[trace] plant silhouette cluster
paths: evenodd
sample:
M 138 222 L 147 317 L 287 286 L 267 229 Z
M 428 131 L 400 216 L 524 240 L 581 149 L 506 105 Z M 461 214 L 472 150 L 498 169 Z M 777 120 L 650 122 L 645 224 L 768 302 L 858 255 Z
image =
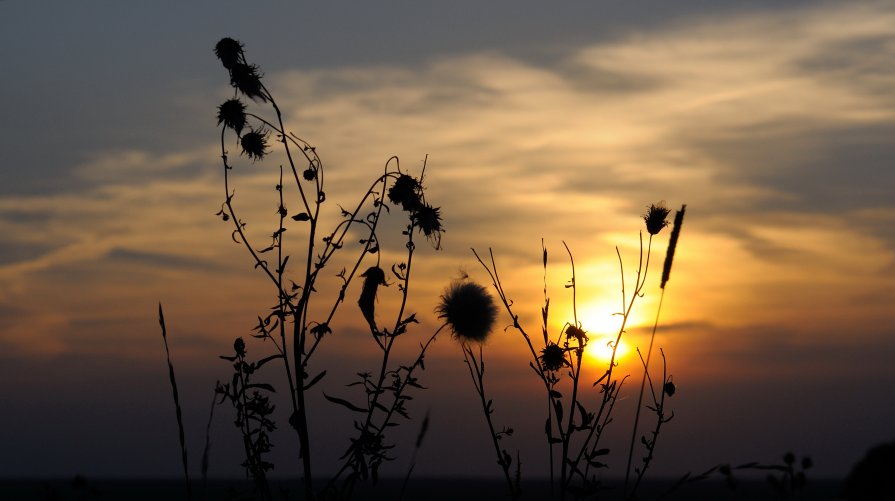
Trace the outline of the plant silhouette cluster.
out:
M 662 204 L 652 204 L 643 218 L 649 236 L 645 250 L 641 233 L 640 254 L 634 280 L 634 289 L 628 295 L 621 253 L 617 251 L 621 273 L 621 326 L 610 343 L 611 357 L 604 372 L 596 374 L 592 386 L 596 392 L 586 392 L 584 356 L 591 340 L 577 313 L 577 279 L 573 254 L 564 242 L 572 274 L 564 286 L 571 294 L 572 316 L 557 333 L 551 334 L 550 312 L 551 301 L 548 292 L 548 251 L 542 243 L 543 287 L 544 301 L 540 311 L 540 336 L 535 336 L 522 324 L 504 285 L 492 250 L 485 259 L 473 249 L 474 255 L 491 279 L 491 284 L 515 331 L 521 335 L 530 355 L 528 364 L 543 387 L 546 412 L 544 427 L 552 493 L 560 499 L 597 497 L 604 489 L 597 472 L 607 467 L 606 457 L 611 451 L 601 444 L 627 377 L 617 374 L 617 349 L 626 331 L 635 302 L 644 295 L 653 237 L 669 224 L 666 218 L 672 212 Z M 511 469 L 512 456 L 500 442 L 514 430 L 506 426 L 499 432 L 493 423 L 494 401 L 486 396 L 484 351 L 481 343 L 491 329 L 489 323 L 487 329 L 476 329 L 476 335 L 455 335 L 460 342 L 473 384 L 482 406 L 499 466 L 506 481 L 510 496 L 515 499 L 521 496 L 520 480 L 521 470 L 517 455 L 515 480 Z M 639 484 L 651 462 L 662 425 L 671 420 L 674 415 L 666 412 L 666 398 L 675 394 L 675 386 L 664 364 L 664 351 L 662 380 L 654 381 L 649 373 L 649 355 L 642 357 L 644 384 L 649 387 L 652 400 L 644 407 L 655 416 L 655 426 L 649 434 L 640 436 L 645 453 L 640 464 L 632 469 L 635 478 L 630 488 L 626 480 L 624 494 L 629 500 L 635 497 Z M 493 308 L 490 297 L 457 295 L 457 290 L 480 288 L 476 283 L 453 284 L 443 298 L 439 310 L 456 333 L 468 330 L 466 317 L 451 314 L 454 310 L 489 311 Z M 671 264 L 685 208 L 677 216 L 665 263 L 666 275 L 670 274 Z M 633 473 L 629 462 L 627 474 Z M 637 418 L 642 404 L 638 403 Z M 637 434 L 636 424 L 632 435 Z
M 448 328 L 460 347 L 487 425 L 496 460 L 512 499 L 522 497 L 522 465 L 519 453 L 510 453 L 514 428 L 494 423 L 495 402 L 486 392 L 485 342 L 503 310 L 528 350 L 528 366 L 543 389 L 545 454 L 548 458 L 552 499 L 596 499 L 609 488 L 601 480 L 611 452 L 604 441 L 628 376 L 618 370 L 618 349 L 628 330 L 635 306 L 646 293 L 654 238 L 668 225 L 671 211 L 661 203 L 650 205 L 642 217 L 647 237 L 641 230 L 639 252 L 633 274 L 627 276 L 621 252 L 616 248 L 621 279 L 618 332 L 610 333 L 610 359 L 604 368 L 586 369 L 585 354 L 595 341 L 577 314 L 578 279 L 572 250 L 563 242 L 571 273 L 563 288 L 571 295 L 571 310 L 558 330 L 551 321 L 551 299 L 548 293 L 548 250 L 542 240 L 543 297 L 538 328 L 524 326 L 503 281 L 493 252 L 473 254 L 490 279 L 496 301 L 485 287 L 465 278 L 448 285 L 435 312 L 443 324 L 421 340 L 411 359 L 397 361 L 396 346 L 420 322 L 408 307 L 418 238 L 425 238 L 437 251 L 444 231 L 440 209 L 425 200 L 425 160 L 419 177 L 402 170 L 397 156 L 387 159 L 382 173 L 369 184 L 355 205 L 340 209 L 337 223 L 325 230 L 321 209 L 327 201 L 324 162 L 314 146 L 287 130 L 279 104 L 265 84 L 261 69 L 247 60 L 242 42 L 224 37 L 213 50 L 228 74 L 233 93 L 217 109 L 224 197 L 216 216 L 230 227 L 232 240 L 243 248 L 276 297 L 258 318 L 250 337 L 271 353 L 252 361 L 244 338 L 234 340 L 232 354 L 221 356 L 234 370 L 225 383 L 217 382 L 207 430 L 202 475 L 207 477 L 210 427 L 216 405 L 229 403 L 235 414 L 234 424 L 242 438 L 246 476 L 252 481 L 252 499 L 273 500 L 267 474 L 276 467 L 267 458 L 272 449 L 271 434 L 285 422 L 297 435 L 299 447 L 294 468 L 302 477 L 304 499 L 350 499 L 360 481 L 376 483 L 385 464 L 398 456 L 391 431 L 411 418 L 412 393 L 426 388 L 420 381 L 427 351 L 443 329 Z M 648 349 L 638 353 L 643 372 L 628 452 L 622 498 L 636 500 L 639 487 L 652 462 L 663 426 L 674 418 L 666 403 L 677 391 L 661 348 L 661 377 L 649 371 L 662 302 L 660 298 Z M 356 305 L 379 359 L 371 370 L 359 370 L 337 395 L 315 390 L 327 375 L 327 369 L 317 365 L 315 355 L 334 332 L 333 322 L 351 292 L 357 295 Z M 273 171 L 275 207 L 268 224 L 273 228 L 259 240 L 241 214 L 234 173 L 243 159 L 261 169 L 278 164 Z M 315 479 L 315 433 L 309 420 L 310 409 L 319 404 L 336 406 L 354 418 L 333 476 L 326 481 Z M 746 464 L 736 468 L 770 470 L 769 482 L 782 496 L 790 496 L 803 486 L 809 459 L 796 468 L 794 456 L 786 455 L 783 465 Z M 175 405 L 188 498 L 193 499 L 181 408 L 161 305 L 159 314 Z M 384 217 L 401 218 L 401 255 L 396 262 L 384 262 Z M 661 276 L 661 299 L 666 291 L 686 206 L 675 215 Z M 270 398 L 278 390 L 271 381 L 271 367 L 279 367 L 288 395 L 288 418 L 281 420 Z M 428 413 L 421 423 L 404 488 L 430 423 Z M 684 476 L 679 485 L 719 472 L 734 485 L 731 467 L 720 465 L 697 477 Z M 378 308 L 380 294 L 393 295 L 389 312 Z M 638 429 L 644 410 L 652 423 L 646 433 Z M 227 145 L 237 147 L 240 159 L 233 159 Z M 329 298 L 321 290 L 336 291 Z
M 226 37 L 216 44 L 214 52 L 228 73 L 234 94 L 217 108 L 225 199 L 216 215 L 231 227 L 232 240 L 244 248 L 256 268 L 272 287 L 276 299 L 265 313 L 259 316 L 252 337 L 272 346 L 273 353 L 254 361 L 248 360 L 246 342 L 238 337 L 233 346 L 233 354 L 220 357 L 234 365 L 230 382 L 216 385 L 217 403 L 230 402 L 236 413 L 235 425 L 242 435 L 246 458 L 242 464 L 254 486 L 253 495 L 261 500 L 272 498 L 266 474 L 275 466 L 265 458 L 273 446 L 270 434 L 278 426 L 270 396 L 276 387 L 268 382 L 256 382 L 254 376 L 272 361 L 281 367 L 289 397 L 288 425 L 297 435 L 300 448 L 296 461 L 303 481 L 305 499 L 350 498 L 357 481 L 376 480 L 383 463 L 393 459 L 390 431 L 410 417 L 411 392 L 425 388 L 419 381 L 426 351 L 435 340 L 440 328 L 420 342 L 418 354 L 405 363 L 395 361 L 395 344 L 418 322 L 408 306 L 417 234 L 439 249 L 443 227 L 440 210 L 426 201 L 424 183 L 425 161 L 419 177 L 401 170 L 398 157 L 389 158 L 381 175 L 374 179 L 351 210 L 340 207 L 340 218 L 330 230 L 324 232 L 322 210 L 327 198 L 324 186 L 326 167 L 316 148 L 286 129 L 279 104 L 266 86 L 260 68 L 247 60 L 242 42 Z M 356 281 L 361 280 L 357 305 L 369 328 L 370 338 L 381 357 L 374 370 L 357 373 L 357 380 L 347 383 L 351 395 L 333 395 L 311 391 L 328 373 L 312 364 L 322 343 L 334 333 L 332 323 Z M 266 242 L 260 244 L 240 214 L 233 173 L 237 168 L 228 150 L 228 136 L 234 137 L 240 155 L 261 168 L 278 161 L 274 190 L 276 207 Z M 314 437 L 308 417 L 313 398 L 338 406 L 356 415 L 336 474 L 324 487 L 314 486 Z M 382 255 L 381 223 L 385 217 L 403 217 L 403 260 L 385 264 Z M 395 311 L 377 312 L 378 297 L 386 286 L 399 295 Z M 338 290 L 332 298 L 320 293 L 325 279 Z M 344 265 L 336 272 L 327 272 L 337 254 Z M 208 450 L 207 444 L 202 473 L 207 474 Z M 175 401 L 181 431 L 180 404 Z M 186 447 L 182 445 L 186 476 Z M 176 394 L 172 365 L 171 380 Z
M 241 464 L 253 481 L 256 491 L 262 499 L 270 499 L 271 495 L 267 479 L 267 472 L 274 468 L 273 464 L 264 459 L 264 455 L 271 451 L 270 433 L 277 429 L 272 417 L 275 406 L 270 402 L 268 394 L 276 391 L 269 383 L 259 383 L 251 380 L 256 371 L 269 362 L 283 357 L 279 354 L 268 356 L 256 362 L 246 362 L 246 344 L 242 338 L 237 338 L 234 343 L 234 355 L 219 357 L 233 364 L 234 372 L 230 382 L 216 385 L 215 393 L 221 397 L 220 404 L 228 400 L 236 412 L 234 424 L 239 430 L 242 437 L 246 460 Z

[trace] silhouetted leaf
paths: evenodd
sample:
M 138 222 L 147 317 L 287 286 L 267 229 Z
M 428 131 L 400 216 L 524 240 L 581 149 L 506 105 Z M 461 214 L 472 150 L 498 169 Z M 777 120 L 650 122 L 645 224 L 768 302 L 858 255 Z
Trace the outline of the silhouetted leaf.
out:
M 324 370 L 313 378 L 313 379 L 304 386 L 304 389 L 307 390 L 309 389 L 322 379 L 326 374 L 327 370 Z
M 283 356 L 279 354 L 275 354 L 264 358 L 260 360 L 255 363 L 255 369 L 259 369 L 264 365 L 270 361 L 278 359 L 283 358 Z
M 350 410 L 357 412 L 366 413 L 367 409 L 357 406 L 351 403 L 346 400 L 339 398 L 330 396 L 323 392 L 324 397 L 331 402 L 345 407 Z

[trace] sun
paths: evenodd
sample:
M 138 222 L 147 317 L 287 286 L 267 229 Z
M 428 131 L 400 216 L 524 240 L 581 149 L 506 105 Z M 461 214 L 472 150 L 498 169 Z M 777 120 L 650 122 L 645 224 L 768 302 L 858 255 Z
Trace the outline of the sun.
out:
M 605 367 L 612 360 L 613 352 L 613 345 L 616 340 L 623 321 L 622 315 L 616 313 L 619 305 L 612 305 L 608 302 L 594 302 L 579 309 L 578 316 L 583 328 L 587 332 L 589 339 L 585 352 L 585 356 L 590 364 L 599 367 Z M 615 351 L 615 363 L 621 363 L 631 358 L 633 352 L 624 334 Z M 626 330 L 630 329 L 633 318 L 629 318 Z
M 591 364 L 599 366 L 607 366 L 612 359 L 613 351 L 612 345 L 615 341 L 617 333 L 610 335 L 589 335 L 590 339 L 585 350 L 585 356 Z M 615 363 L 619 363 L 628 358 L 630 354 L 630 350 L 626 342 L 623 338 L 619 343 L 618 347 L 615 351 Z

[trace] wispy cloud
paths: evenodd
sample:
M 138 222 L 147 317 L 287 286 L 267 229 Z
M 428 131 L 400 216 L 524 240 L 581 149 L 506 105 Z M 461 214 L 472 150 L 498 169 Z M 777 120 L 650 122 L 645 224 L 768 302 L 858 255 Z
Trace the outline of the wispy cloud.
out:
M 477 271 L 468 249 L 492 247 L 522 273 L 537 276 L 540 237 L 553 245 L 566 238 L 582 265 L 604 270 L 613 268 L 615 244 L 628 251 L 637 247 L 638 216 L 646 204 L 662 199 L 692 207 L 674 281 L 684 297 L 696 299 L 678 307 L 679 320 L 699 321 L 712 316 L 738 323 L 747 310 L 790 322 L 802 321 L 810 305 L 831 301 L 847 316 L 847 298 L 869 288 L 883 291 L 893 262 L 894 234 L 887 230 L 895 213 L 885 188 L 892 184 L 890 137 L 895 124 L 895 13 L 885 2 L 856 5 L 819 5 L 731 18 L 707 17 L 557 53 L 546 65 L 490 51 L 441 58 L 413 66 L 360 66 L 272 73 L 268 81 L 285 106 L 294 131 L 317 145 L 328 167 L 329 200 L 345 203 L 382 169 L 391 154 L 401 155 L 403 169 L 419 173 L 428 153 L 429 199 L 443 208 L 446 219 L 445 251 L 422 265 L 424 299 L 432 301 L 459 266 Z M 0 268 L 4 300 L 38 316 L 37 297 L 53 295 L 48 274 L 58 282 L 89 280 L 74 269 L 109 270 L 122 260 L 162 272 L 195 262 L 208 264 L 192 269 L 197 278 L 221 275 L 220 267 L 239 252 L 229 243 L 228 230 L 212 218 L 223 198 L 215 145 L 197 141 L 195 149 L 161 153 L 135 145 L 131 150 L 98 151 L 76 171 L 88 188 L 53 196 L 9 196 L 0 203 L 4 254 Z M 270 218 L 274 163 L 256 166 L 234 154 L 238 203 L 260 239 Z M 519 298 L 537 302 L 534 287 Z M 832 296 L 806 284 L 822 284 Z M 56 309 L 62 318 L 77 315 Z M 879 309 L 861 314 L 883 315 Z

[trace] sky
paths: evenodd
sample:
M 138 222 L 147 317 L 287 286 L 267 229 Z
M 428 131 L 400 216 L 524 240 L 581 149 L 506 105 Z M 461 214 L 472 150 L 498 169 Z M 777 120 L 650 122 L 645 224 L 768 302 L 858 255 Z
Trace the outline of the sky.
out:
M 326 166 L 329 226 L 336 223 L 340 206 L 352 206 L 394 154 L 405 172 L 425 173 L 426 199 L 441 209 L 445 227 L 441 249 L 418 245 L 409 308 L 420 316 L 401 351 L 405 357 L 439 326 L 434 310 L 445 287 L 460 275 L 491 286 L 471 250 L 494 251 L 504 285 L 528 331 L 538 332 L 544 285 L 540 242 L 550 255 L 547 277 L 554 333 L 572 318 L 566 243 L 574 256 L 579 318 L 597 347 L 616 328 L 622 283 L 620 255 L 630 294 L 646 206 L 661 201 L 687 212 L 656 335 L 679 391 L 669 403 L 676 416 L 663 430 L 654 465 L 655 475 L 676 476 L 728 462 L 775 461 L 786 451 L 813 457 L 816 477 L 843 477 L 871 446 L 893 440 L 895 245 L 895 6 L 890 2 L 571 2 L 558 7 L 531 1 L 298 5 L 284 2 L 158 2 L 139 4 L 0 1 L 1 92 L 4 124 L 0 142 L 0 372 L 5 388 L 0 394 L 0 476 L 175 477 L 180 471 L 177 433 L 157 315 L 163 302 L 195 471 L 215 380 L 229 377 L 224 356 L 236 337 L 246 337 L 276 296 L 216 214 L 224 198 L 216 108 L 233 93 L 211 48 L 224 35 L 240 40 L 282 108 L 287 128 L 316 147 Z M 404 452 L 388 474 L 403 475 L 421 415 L 431 414 L 431 432 L 417 459 L 417 475 L 498 475 L 460 347 L 442 334 L 427 355 L 426 390 L 414 396 L 414 417 L 396 436 Z M 545 475 L 543 407 L 523 342 L 504 311 L 484 348 L 496 419 L 518 430 L 507 447 L 519 450 L 528 475 Z M 320 472 L 332 468 L 347 439 L 351 417 L 322 398 L 323 391 L 346 395 L 354 373 L 375 368 L 377 354 L 355 306 L 359 282 L 350 289 L 335 333 L 321 349 L 315 370 L 329 369 L 313 400 Z M 240 213 L 258 241 L 275 226 L 277 159 L 254 163 L 240 155 L 230 151 Z M 655 236 L 650 279 L 634 310 L 619 370 L 640 378 L 632 347 L 644 346 L 659 302 L 658 271 L 669 234 Z M 213 426 L 212 475 L 239 474 L 239 449 L 228 408 L 220 406 Z M 610 446 L 622 457 L 635 396 L 624 392 Z M 295 472 L 293 436 L 277 432 L 277 474 Z M 386 240 L 385 261 L 401 261 L 401 240 Z M 395 307 L 395 288 L 380 294 L 380 312 Z M 265 356 L 272 347 L 251 339 L 249 355 Z M 335 291 L 335 268 L 319 295 Z M 266 375 L 274 385 L 283 375 L 272 369 Z

